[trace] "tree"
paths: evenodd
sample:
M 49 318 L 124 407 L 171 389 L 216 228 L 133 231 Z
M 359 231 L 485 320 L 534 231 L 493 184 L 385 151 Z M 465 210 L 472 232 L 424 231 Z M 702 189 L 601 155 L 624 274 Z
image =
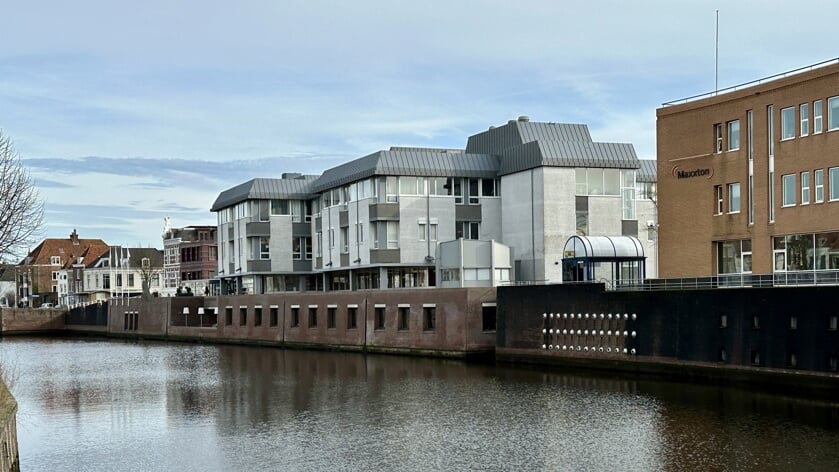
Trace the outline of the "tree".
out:
M 44 206 L 31 177 L 23 165 L 19 155 L 15 150 L 10 139 L 0 132 L 0 261 L 22 257 L 24 249 L 32 246 L 40 236 L 39 232 L 43 221 Z

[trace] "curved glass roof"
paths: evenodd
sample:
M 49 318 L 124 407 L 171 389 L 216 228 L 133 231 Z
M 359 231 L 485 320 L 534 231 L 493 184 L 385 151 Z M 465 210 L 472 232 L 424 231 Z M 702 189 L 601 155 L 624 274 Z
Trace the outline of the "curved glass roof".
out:
M 645 258 L 643 247 L 640 242 L 636 237 L 628 236 L 572 236 L 566 242 L 564 249 L 564 258 L 568 259 L 573 258 L 582 258 L 608 260 L 623 259 L 641 259 Z

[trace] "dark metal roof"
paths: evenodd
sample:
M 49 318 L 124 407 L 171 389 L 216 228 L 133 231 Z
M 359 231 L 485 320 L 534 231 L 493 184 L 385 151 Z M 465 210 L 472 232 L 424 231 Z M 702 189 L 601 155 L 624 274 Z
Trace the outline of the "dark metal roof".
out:
M 535 141 L 505 150 L 502 154 L 499 175 L 504 175 L 542 166 L 559 167 L 581 167 L 635 169 L 639 168 L 639 161 L 631 144 L 619 143 L 607 143 L 556 141 Z
M 377 175 L 443 177 L 467 177 L 496 178 L 499 162 L 498 156 L 483 154 L 468 154 L 459 150 L 452 152 L 419 148 L 395 148 L 398 150 L 380 151 L 325 171 L 312 188 L 316 193 Z
M 657 182 L 657 162 L 654 160 L 647 159 L 639 160 L 640 166 L 638 171 L 636 175 L 636 181 L 641 182 Z
M 593 142 L 586 125 L 581 124 L 544 123 L 511 120 L 505 125 L 496 127 L 469 137 L 466 148 L 466 153 L 478 153 L 499 154 L 506 149 L 514 147 L 534 141 L 567 141 L 589 143 Z
M 211 207 L 211 211 L 216 211 L 250 199 L 308 199 L 313 198 L 312 184 L 317 180 L 319 176 L 307 175 L 297 177 L 281 179 L 256 178 L 224 191 L 219 195 Z

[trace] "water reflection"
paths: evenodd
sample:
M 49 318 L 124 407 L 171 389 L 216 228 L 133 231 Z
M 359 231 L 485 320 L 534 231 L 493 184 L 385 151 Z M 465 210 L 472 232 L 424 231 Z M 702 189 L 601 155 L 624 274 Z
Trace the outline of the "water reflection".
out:
M 19 425 L 21 460 L 23 470 L 325 470 L 584 470 L 752 470 L 785 469 L 831 470 L 839 461 L 838 406 L 726 389 L 573 373 L 565 374 L 532 368 L 468 365 L 458 361 L 231 346 L 186 345 L 62 339 L 56 340 L 5 338 L 0 344 L 0 360 L 16 367 L 20 375 L 12 390 L 20 402 Z

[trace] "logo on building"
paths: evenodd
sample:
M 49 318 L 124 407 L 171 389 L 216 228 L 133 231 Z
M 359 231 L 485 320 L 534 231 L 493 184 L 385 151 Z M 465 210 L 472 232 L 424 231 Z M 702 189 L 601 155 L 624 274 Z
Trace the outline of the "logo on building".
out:
M 692 178 L 697 177 L 704 177 L 709 179 L 713 176 L 714 172 L 712 167 L 706 168 L 699 168 L 688 170 L 683 170 L 678 166 L 674 166 L 672 170 L 672 175 L 678 179 Z

